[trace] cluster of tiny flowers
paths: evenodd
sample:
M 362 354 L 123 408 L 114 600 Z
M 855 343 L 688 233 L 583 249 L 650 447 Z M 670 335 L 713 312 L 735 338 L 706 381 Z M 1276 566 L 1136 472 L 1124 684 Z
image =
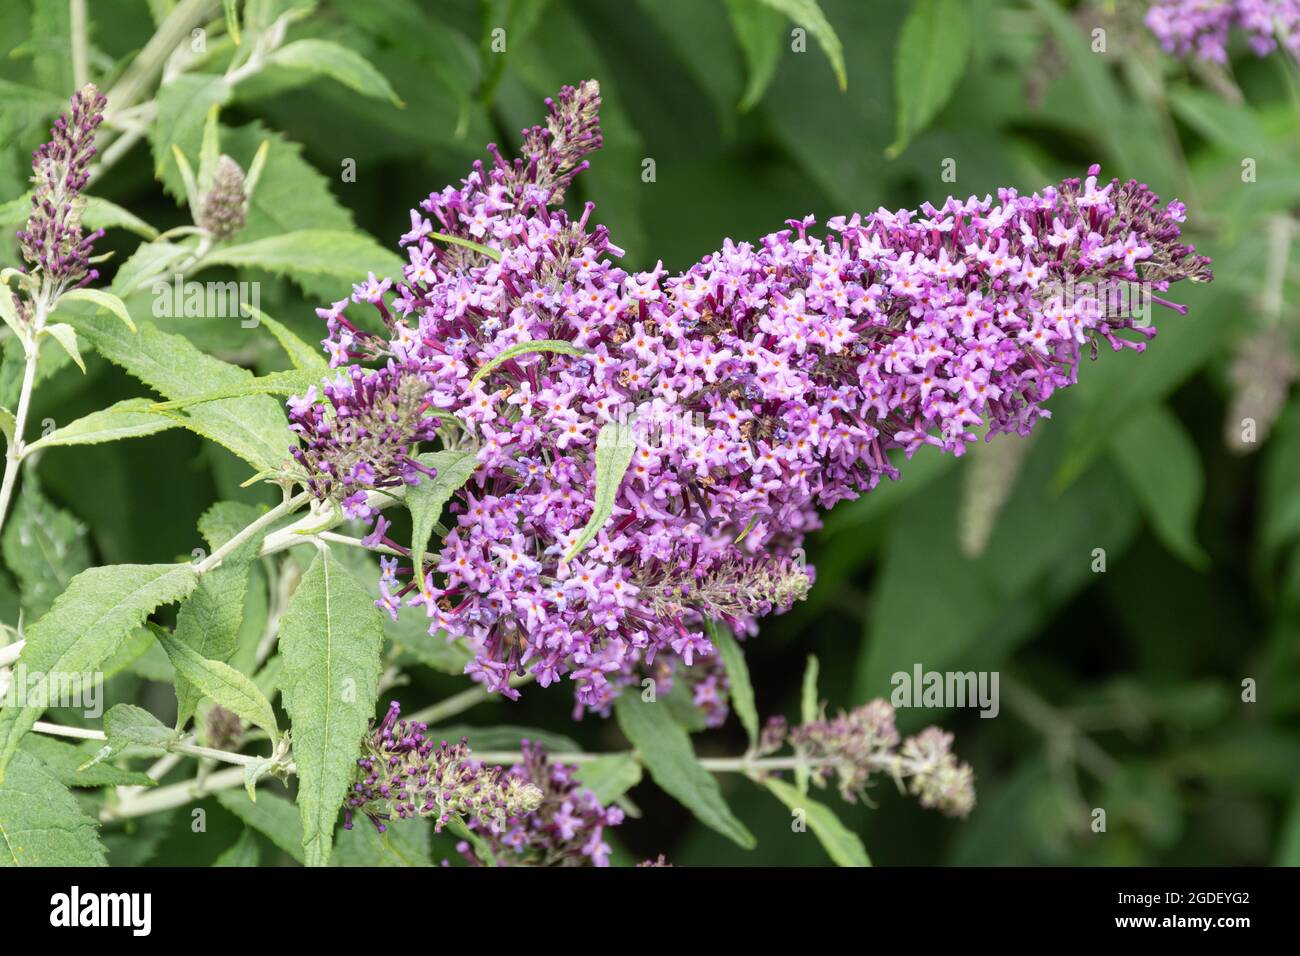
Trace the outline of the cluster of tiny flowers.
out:
M 827 236 L 814 235 L 811 216 L 754 243 L 729 241 L 682 274 L 625 271 L 604 227 L 591 224 L 592 203 L 575 220 L 551 205 L 597 144 L 595 83 L 563 91 L 545 127 L 524 132 L 525 155 L 510 164 L 492 147 L 493 163 L 423 201 L 402 241 L 410 260 L 399 283 L 371 278 L 327 310 L 327 348 L 334 366 L 377 359 L 420 370 L 429 402 L 457 424 L 450 445 L 475 452 L 479 469 L 449 506 L 451 530 L 426 567 L 387 570 L 383 606 L 395 614 L 402 601 L 423 607 L 431 630 L 466 639 L 477 655 L 467 671 L 490 688 L 515 697 L 509 677 L 529 672 L 543 687 L 565 676 L 575 684 L 577 706 L 605 712 L 620 689 L 663 657 L 689 665 L 714 653 L 702 623 L 717 618 L 743 634 L 805 594 L 813 578 L 799 548 L 823 509 L 898 476 L 888 453 L 927 445 L 960 455 L 981 428 L 1027 434 L 1053 392 L 1073 382 L 1082 356 L 1101 342 L 1140 350 L 1154 333 L 1128 304 L 1110 307 L 1115 291 L 1139 284 L 1154 302 L 1185 311 L 1158 296 L 1179 278 L 1209 279 L 1208 261 L 1180 241 L 1181 204 L 1161 204 L 1144 184 L 1072 179 L 1025 197 L 1013 190 L 921 208 L 832 218 Z M 593 514 L 598 435 L 617 422 L 636 446 L 604 527 L 571 561 L 568 556 Z M 388 337 L 362 331 L 343 314 L 352 302 L 376 307 Z
M 605 828 L 620 824 L 625 816 L 619 807 L 603 807 L 592 791 L 581 786 L 574 778 L 575 767 L 551 762 L 541 746 L 526 740 L 521 744 L 523 760 L 512 768 L 506 778 L 541 791 L 541 803 L 529 812 L 511 817 L 504 825 L 488 831 L 484 837 L 497 865 L 562 866 L 592 865 L 602 867 L 609 865 L 610 848 L 603 838 Z M 482 865 L 473 845 L 464 841 L 457 848 L 471 864 Z M 471 829 L 482 829 L 477 823 L 471 821 Z
M 366 502 L 367 490 L 418 483 L 420 476 L 436 477 L 437 472 L 415 458 L 417 444 L 433 440 L 442 422 L 429 414 L 428 379 L 417 366 L 390 361 L 386 367 L 370 371 L 354 365 L 333 380 L 323 382 L 319 394 L 316 386 L 288 402 L 290 427 L 304 442 L 291 448 L 291 454 L 307 473 L 307 487 L 318 499 L 339 501 L 347 517 L 368 520 L 378 515 Z
M 757 751 L 760 756 L 775 753 L 787 744 L 811 765 L 811 780 L 821 787 L 835 782 L 842 797 L 851 803 L 866 798 L 866 791 L 879 773 L 889 775 L 900 788 L 916 796 L 923 807 L 937 809 L 950 816 L 966 817 L 975 804 L 974 774 L 969 764 L 959 763 L 951 751 L 952 735 L 932 726 L 903 741 L 896 728 L 894 708 L 884 700 L 878 699 L 830 720 L 825 717 L 789 730 L 783 717 L 772 718 L 764 728 Z
M 544 796 L 538 788 L 517 775 L 505 773 L 500 767 L 487 768 L 471 758 L 467 740 L 455 745 L 425 737 L 426 724 L 399 720 L 400 706 L 394 701 L 382 722 L 374 728 L 363 744 L 363 756 L 358 759 L 358 775 L 345 806 L 345 828 L 352 829 L 354 813 L 365 814 L 382 833 L 390 820 L 417 817 L 433 818 L 438 832 L 455 817 L 491 832 L 536 809 Z
M 1251 49 L 1259 56 L 1267 55 L 1276 49 L 1278 37 L 1294 57 L 1300 60 L 1300 0 L 1156 0 L 1147 12 L 1145 21 L 1166 51 L 1180 57 L 1191 56 L 1221 64 L 1226 62 L 1230 30 L 1235 27 L 1247 33 Z
M 81 217 L 84 201 L 80 195 L 88 180 L 90 160 L 95 156 L 95 133 L 102 120 L 106 99 L 93 84 L 88 84 L 72 96 L 70 112 L 59 117 L 52 126 L 50 139 L 33 153 L 33 178 L 32 211 L 24 229 L 17 233 L 24 259 L 51 283 L 50 295 L 55 296 L 65 288 L 88 283 L 98 276 L 89 263 L 93 242 L 103 234 L 102 229 L 83 236 Z

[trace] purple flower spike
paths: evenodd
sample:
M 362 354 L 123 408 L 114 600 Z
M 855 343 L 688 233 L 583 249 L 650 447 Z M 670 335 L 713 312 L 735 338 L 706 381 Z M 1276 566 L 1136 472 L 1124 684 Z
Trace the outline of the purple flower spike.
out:
M 102 120 L 106 99 L 93 84 L 88 84 L 71 97 L 71 110 L 56 120 L 51 129 L 51 138 L 34 152 L 32 210 L 24 229 L 17 233 L 24 259 L 50 283 L 49 296 L 53 299 L 65 289 L 90 282 L 98 275 L 89 265 L 93 242 L 102 235 L 102 229 L 83 236 L 81 217 L 84 201 L 80 195 L 89 178 L 89 163 L 96 153 L 94 144 L 95 132 Z

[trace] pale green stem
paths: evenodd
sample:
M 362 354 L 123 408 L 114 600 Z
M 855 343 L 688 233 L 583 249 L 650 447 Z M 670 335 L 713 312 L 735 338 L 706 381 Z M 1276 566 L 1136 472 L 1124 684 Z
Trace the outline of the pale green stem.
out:
M 201 575 L 219 565 L 224 558 L 257 533 L 295 510 L 309 499 L 309 492 L 304 492 L 286 500 L 251 523 L 205 559 L 196 568 L 196 572 Z
M 31 402 L 39 356 L 39 333 L 45 322 L 47 310 L 45 291 L 34 296 L 32 304 L 33 320 L 26 339 L 22 343 L 25 355 L 25 365 L 17 409 L 14 418 L 13 435 L 6 452 L 4 473 L 0 483 L 0 531 L 3 527 L 20 467 L 23 451 L 23 436 Z
M 79 90 L 89 82 L 88 26 L 86 8 L 86 0 L 70 0 L 69 17 L 71 40 L 71 53 L 74 87 Z

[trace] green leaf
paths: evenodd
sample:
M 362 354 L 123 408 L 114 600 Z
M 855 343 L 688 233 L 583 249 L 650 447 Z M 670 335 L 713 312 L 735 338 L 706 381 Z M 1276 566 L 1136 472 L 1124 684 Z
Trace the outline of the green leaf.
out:
M 69 513 L 56 507 L 41 493 L 33 472 L 29 470 L 4 530 L 2 544 L 5 564 L 18 580 L 23 606 L 29 617 L 35 618 L 45 613 L 76 575 L 91 565 L 91 558 L 86 528 Z
M 213 104 L 206 115 L 199 155 L 199 167 L 196 182 L 199 198 L 206 197 L 211 189 L 220 156 L 220 128 L 219 124 L 220 106 Z
M 92 674 L 157 607 L 182 599 L 194 589 L 198 579 L 193 567 L 186 565 L 127 565 L 92 568 L 77 575 L 47 613 L 27 629 L 27 641 L 19 660 L 31 672 L 67 674 Z M 28 732 L 45 708 L 30 705 L 0 709 L 0 781 L 22 737 Z
M 275 51 L 264 60 L 267 65 L 309 75 L 329 77 L 365 96 L 378 99 L 386 99 L 398 107 L 404 106 L 384 75 L 366 59 L 351 49 L 331 41 L 315 39 L 303 39 L 289 43 Z
M 258 534 L 250 537 L 224 559 L 220 565 L 204 574 L 193 594 L 180 606 L 174 640 L 192 649 L 199 658 L 226 664 L 235 653 L 243 620 L 245 599 L 252 565 L 265 535 Z M 256 507 L 234 502 L 219 502 L 200 518 L 199 526 L 212 550 L 218 548 L 262 514 Z M 189 678 L 187 670 L 177 665 L 176 691 L 178 702 L 177 727 L 181 729 L 194 713 L 199 701 L 206 691 Z M 250 720 L 251 716 L 240 712 L 214 696 L 214 701 Z M 163 642 L 169 656 L 175 664 L 172 650 Z M 277 729 L 266 727 L 274 737 Z
M 215 795 L 220 805 L 247 825 L 268 837 L 273 844 L 300 863 L 306 862 L 299 838 L 301 827 L 298 813 L 290 801 L 271 792 L 262 792 L 256 802 L 250 800 L 246 793 L 240 790 L 220 791 Z
M 110 786 L 154 786 L 158 783 L 145 773 L 121 769 L 110 764 L 100 763 L 85 769 L 81 769 L 100 747 L 94 740 L 77 745 L 38 733 L 31 733 L 23 739 L 20 749 L 38 758 L 47 770 L 65 786 L 87 788 Z
M 667 708 L 661 704 L 644 702 L 635 693 L 625 693 L 615 700 L 615 712 L 620 728 L 636 748 L 641 760 L 659 786 L 689 809 L 703 823 L 747 849 L 752 849 L 757 842 L 748 829 L 734 816 L 723 798 L 715 778 L 699 764 L 687 733 L 671 719 Z
M 595 491 L 592 514 L 578 539 L 563 559 L 566 563 L 577 556 L 598 533 L 612 514 L 615 498 L 635 450 L 635 443 L 630 427 L 611 421 L 603 425 L 597 439 L 595 455 Z
M 179 738 L 177 732 L 167 727 L 149 712 L 134 705 L 122 703 L 110 708 L 104 717 L 103 726 L 107 743 L 78 769 L 85 772 L 130 747 L 141 747 L 153 752 L 165 752 Z
M 382 627 L 373 599 L 326 549 L 321 550 L 301 582 L 282 618 L 279 647 L 284 663 L 282 698 L 291 720 L 294 758 L 299 779 L 298 804 L 302 819 L 304 856 L 309 865 L 327 864 L 339 810 L 356 771 L 355 761 L 375 708 L 381 663 Z
M 152 242 L 157 236 L 158 230 L 127 210 L 107 200 L 97 197 L 85 197 L 85 205 L 82 212 L 82 223 L 91 229 L 103 229 L 122 228 Z
M 328 370 L 328 363 L 323 354 L 322 348 L 306 343 L 286 326 L 260 310 L 246 303 L 242 305 L 246 311 L 269 329 L 288 356 L 294 368 L 302 370 L 307 369 L 317 370 L 323 374 Z
M 412 517 L 412 567 L 423 568 L 423 561 L 431 534 L 444 506 L 451 496 L 471 478 L 478 464 L 474 453 L 466 451 L 444 450 L 417 456 L 420 463 L 438 470 L 435 478 L 422 477 L 420 483 L 407 489 L 405 500 Z
M 792 22 L 808 31 L 816 39 L 830 63 L 841 91 L 847 89 L 847 78 L 841 41 L 816 0 L 758 0 L 768 6 L 786 15 Z
M 238 0 L 222 0 L 223 12 L 226 22 L 227 32 L 236 46 L 240 46 L 242 42 L 238 6 Z
M 253 268 L 288 276 L 295 279 L 324 276 L 353 281 L 369 272 L 379 275 L 400 275 L 403 267 L 401 259 L 361 232 L 321 229 L 305 229 L 216 249 L 205 258 L 205 264 Z
M 84 416 L 32 443 L 27 448 L 27 453 L 46 447 L 104 443 L 126 438 L 140 437 L 179 427 L 179 423 L 174 419 L 151 410 L 152 401 L 143 397 L 121 401 L 110 407 Z
M 963 0 L 916 0 L 903 25 L 895 52 L 895 96 L 897 107 L 897 132 L 895 141 L 887 151 L 887 157 L 897 157 L 912 139 L 930 123 L 949 99 L 966 69 L 970 48 L 970 30 Z
M 155 241 L 141 244 L 119 268 L 111 285 L 113 292 L 120 297 L 129 296 L 140 289 L 146 280 L 151 280 L 151 293 L 165 292 L 172 279 L 171 270 L 193 253 L 193 249 L 187 244 Z
M 1195 539 L 1195 525 L 1204 490 L 1204 478 L 1194 443 L 1180 422 L 1163 403 L 1156 403 L 1133 415 L 1125 426 L 1116 432 L 1111 447 L 1112 455 L 1148 517 L 1157 536 L 1172 552 L 1193 567 L 1204 568 L 1209 558 Z
M 759 719 L 752 684 L 743 651 L 730 630 L 723 624 L 711 621 L 707 625 L 710 639 L 718 651 L 725 668 L 730 687 L 730 698 L 737 715 L 746 731 L 751 747 L 757 744 L 759 733 Z
M 303 394 L 313 385 L 319 384 L 323 377 L 319 369 L 309 368 L 273 372 L 240 384 L 235 384 L 209 392 L 180 399 L 156 403 L 152 406 L 155 411 L 175 410 L 226 399 L 258 395 L 290 396 Z
M 133 334 L 137 330 L 122 300 L 114 294 L 96 289 L 82 288 L 68 291 L 62 294 L 59 299 L 60 304 L 71 302 L 87 302 L 116 316 Z
M 499 250 L 465 238 L 438 232 L 433 232 L 428 235 L 432 239 L 464 247 L 498 262 L 502 260 L 502 254 Z
M 349 867 L 430 867 L 434 865 L 431 855 L 430 840 L 431 825 L 425 820 L 416 819 L 389 827 L 385 833 L 381 833 L 367 822 L 350 830 L 340 831 L 337 845 L 331 865 Z
M 571 355 L 585 355 L 587 350 L 562 340 L 541 340 L 515 344 L 507 348 L 480 367 L 475 373 L 470 382 L 471 389 L 493 370 L 506 362 L 526 354 L 547 352 Z
M 725 0 L 727 9 L 736 38 L 744 56 L 748 71 L 747 84 L 738 108 L 743 112 L 750 110 L 759 102 L 774 77 L 784 45 L 783 16 L 776 10 L 752 0 Z
M 74 321 L 79 334 L 107 359 L 172 400 L 193 397 L 215 389 L 246 385 L 255 378 L 250 372 L 202 353 L 183 336 L 164 333 L 146 321 L 135 335 L 100 317 L 88 316 Z M 277 471 L 286 458 L 292 439 L 281 404 L 270 396 L 256 395 L 201 404 L 182 414 L 172 414 L 174 421 L 220 444 L 261 471 Z
M 225 105 L 230 98 L 231 88 L 223 76 L 213 74 L 183 73 L 171 78 L 160 87 L 157 95 L 158 115 L 151 128 L 150 137 L 155 165 L 155 176 L 162 181 L 167 192 L 177 199 L 187 198 L 182 176 L 173 152 L 173 146 L 185 157 L 200 155 L 205 123 L 211 107 Z
M 170 635 L 160 636 L 160 641 L 167 652 L 178 674 L 218 705 L 268 732 L 274 741 L 279 735 L 279 728 L 272 706 L 252 680 L 223 662 L 205 658 L 187 644 Z M 240 606 L 242 610 L 242 591 Z
M 260 852 L 256 838 L 252 829 L 246 826 L 241 831 L 235 843 L 221 853 L 212 865 L 216 867 L 256 867 L 260 865 Z
M 820 702 L 818 690 L 819 662 L 816 656 L 809 654 L 802 682 L 801 697 L 801 724 L 809 724 L 819 719 L 820 713 Z
M 801 725 L 807 725 L 820 718 L 821 704 L 818 690 L 819 662 L 816 656 L 809 654 L 803 678 L 801 692 Z M 809 768 L 801 763 L 794 769 L 798 793 L 807 794 L 810 776 Z
M 96 822 L 83 813 L 76 800 L 51 772 L 45 769 L 34 756 L 21 751 L 13 755 L 7 773 L 0 784 L 0 866 L 106 866 L 105 849 L 98 837 Z
M 574 775 L 580 784 L 594 792 L 600 804 L 608 806 L 639 784 L 642 778 L 641 764 L 631 756 L 623 754 L 609 754 L 579 765 Z
M 810 798 L 785 781 L 775 777 L 769 777 L 765 782 L 766 787 L 791 810 L 802 812 L 810 828 L 826 850 L 833 862 L 842 867 L 871 867 L 871 861 L 859 837 L 845 826 L 830 808 Z
M 54 337 L 63 349 L 75 363 L 84 375 L 86 368 L 78 347 L 76 333 L 72 326 L 65 323 L 53 323 L 42 328 L 40 335 L 48 335 Z

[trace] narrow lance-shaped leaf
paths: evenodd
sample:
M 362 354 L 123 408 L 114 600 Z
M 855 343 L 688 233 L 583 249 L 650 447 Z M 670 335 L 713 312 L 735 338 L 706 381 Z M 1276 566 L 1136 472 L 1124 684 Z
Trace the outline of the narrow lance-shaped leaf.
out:
M 621 729 L 635 747 L 641 760 L 659 786 L 689 809 L 703 823 L 748 850 L 756 846 L 756 840 L 743 823 L 734 816 L 723 798 L 715 777 L 699 764 L 686 731 L 673 721 L 666 706 L 656 702 L 644 702 L 636 694 L 626 693 L 615 700 L 615 713 Z
M 286 326 L 259 309 L 246 303 L 241 303 L 242 308 L 270 330 L 285 352 L 296 369 L 315 369 L 324 374 L 328 369 L 328 363 L 321 348 L 305 342 Z
M 731 703 L 747 734 L 751 747 L 758 743 L 759 721 L 753 689 L 743 651 L 733 635 L 725 625 L 715 622 L 709 622 L 708 627 L 710 639 L 718 651 L 725 668 L 730 688 Z
M 301 827 L 299 816 L 291 802 L 273 793 L 263 793 L 255 803 L 242 791 L 221 791 L 216 796 L 221 805 L 247 825 L 267 836 L 275 845 L 300 863 L 306 862 L 299 838 Z
M 407 489 L 405 500 L 412 517 L 412 567 L 422 569 L 425 554 L 433 528 L 449 498 L 470 479 L 477 467 L 477 461 L 473 452 L 448 450 L 418 455 L 420 463 L 437 470 L 435 478 L 422 477 L 420 483 Z
M 572 355 L 584 355 L 587 350 L 563 340 L 541 340 L 521 343 L 507 348 L 484 364 L 476 371 L 470 382 L 471 389 L 492 371 L 504 363 L 523 355 L 548 352 Z
M 258 395 L 274 395 L 289 396 L 301 394 L 322 380 L 321 370 L 314 368 L 288 370 L 270 373 L 239 384 L 235 384 L 219 389 L 180 399 L 156 403 L 152 407 L 156 410 L 174 410 L 227 399 Z
M 27 446 L 26 453 L 45 447 L 104 443 L 127 438 L 147 436 L 180 426 L 177 421 L 151 410 L 152 401 L 144 398 L 122 400 L 108 408 L 88 414 L 51 433 Z
M 617 491 L 630 464 L 636 446 L 630 427 L 616 422 L 607 422 L 602 428 L 597 439 L 595 455 L 595 497 L 592 514 L 578 539 L 563 558 L 567 562 L 577 556 L 596 536 L 612 513 Z
M 841 92 L 847 88 L 847 76 L 841 41 L 816 0 L 757 0 L 768 6 L 783 13 L 797 25 L 812 34 L 819 44 L 830 63 Z
M 298 805 L 302 820 L 304 857 L 309 865 L 324 865 L 328 861 L 339 811 L 356 771 L 356 759 L 375 708 L 381 663 L 382 627 L 373 599 L 327 549 L 322 549 L 299 585 L 282 619 L 279 647 L 285 665 L 281 683 L 283 704 L 291 719 L 294 758 L 299 778 Z
M 948 100 L 965 70 L 970 44 L 970 34 L 964 0 L 916 0 L 904 23 L 895 52 L 895 96 L 897 107 L 897 136 L 886 154 L 891 157 L 899 155 L 916 134 L 924 129 Z
M 156 607 L 179 600 L 189 594 L 197 584 L 198 576 L 190 565 L 118 565 L 89 569 L 76 576 L 48 612 L 27 630 L 27 643 L 19 659 L 29 672 L 66 675 L 90 675 L 117 650 L 123 641 Z M 29 731 L 44 709 L 38 705 L 0 708 L 0 780 L 23 735 Z
M 191 648 L 202 659 L 227 663 L 235 653 L 243 620 L 245 600 L 252 565 L 264 535 L 254 534 L 226 556 L 220 565 L 206 573 L 193 594 L 181 606 L 174 635 L 175 640 Z M 253 506 L 234 502 L 219 502 L 200 517 L 199 526 L 210 548 L 217 549 L 263 513 Z M 177 666 L 176 690 L 178 703 L 177 726 L 182 728 L 193 714 L 205 691 L 192 681 L 185 670 Z M 226 707 L 255 722 L 254 716 Z M 228 706 L 222 701 L 214 697 L 215 702 Z
M 204 354 L 182 336 L 165 333 L 145 322 L 136 335 L 98 316 L 83 316 L 73 320 L 79 334 L 104 357 L 172 400 L 194 397 L 219 388 L 236 388 L 255 379 L 248 371 Z M 176 422 L 216 442 L 263 471 L 277 471 L 286 458 L 293 439 L 281 403 L 269 395 L 252 395 L 200 404 L 182 414 L 171 413 Z
M 785 781 L 775 777 L 770 777 L 764 782 L 768 789 L 792 811 L 802 813 L 808 826 L 837 865 L 844 867 L 871 867 L 871 861 L 859 837 L 845 826 L 828 806 L 812 799 Z
M 266 64 L 305 74 L 327 76 L 365 96 L 387 100 L 399 107 L 404 105 L 384 75 L 372 64 L 358 53 L 335 42 L 316 39 L 301 39 L 285 45 L 266 58 Z
M 809 654 L 802 683 L 801 696 L 801 724 L 806 725 L 818 720 L 820 707 L 818 691 L 819 662 L 816 656 Z M 807 794 L 810 774 L 806 766 L 800 765 L 796 769 L 797 788 L 800 793 Z
M 176 669 L 178 677 L 182 677 L 215 703 L 264 730 L 274 739 L 279 737 L 279 729 L 272 706 L 252 680 L 223 662 L 204 658 L 188 645 L 170 634 L 160 635 L 159 639 Z

